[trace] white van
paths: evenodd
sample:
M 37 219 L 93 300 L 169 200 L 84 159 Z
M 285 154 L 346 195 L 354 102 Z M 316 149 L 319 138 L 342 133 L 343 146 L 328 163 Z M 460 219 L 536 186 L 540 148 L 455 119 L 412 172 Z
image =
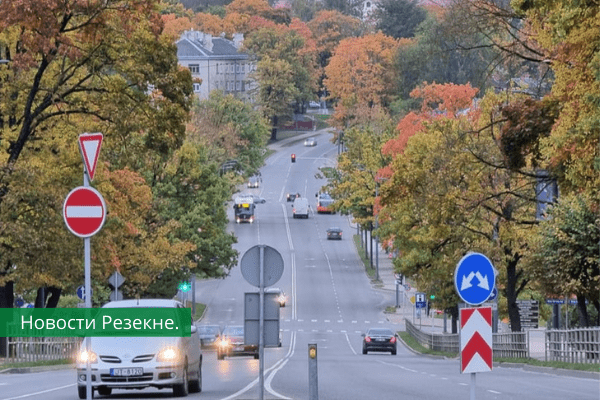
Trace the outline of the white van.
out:
M 299 197 L 296 197 L 292 206 L 293 210 L 293 218 L 308 218 L 309 208 L 308 198 Z

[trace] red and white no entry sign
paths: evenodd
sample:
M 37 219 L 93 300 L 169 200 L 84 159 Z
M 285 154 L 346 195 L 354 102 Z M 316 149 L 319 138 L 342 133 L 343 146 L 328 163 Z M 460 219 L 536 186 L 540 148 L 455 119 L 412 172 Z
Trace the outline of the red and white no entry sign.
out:
M 84 238 L 92 236 L 98 232 L 102 227 L 105 221 L 106 213 L 106 206 L 103 198 L 101 194 L 93 188 L 81 186 L 74 189 L 67 195 L 63 208 L 63 216 L 68 229 L 75 235 Z

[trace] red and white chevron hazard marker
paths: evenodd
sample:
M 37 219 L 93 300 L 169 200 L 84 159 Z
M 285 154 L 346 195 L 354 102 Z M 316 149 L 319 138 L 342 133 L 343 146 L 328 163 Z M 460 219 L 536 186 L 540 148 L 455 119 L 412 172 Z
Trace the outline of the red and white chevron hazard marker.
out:
M 460 333 L 461 365 L 461 373 L 488 372 L 492 370 L 493 364 L 493 349 L 492 320 L 492 307 L 478 307 L 476 308 L 464 308 L 460 310 L 460 319 L 461 329 Z

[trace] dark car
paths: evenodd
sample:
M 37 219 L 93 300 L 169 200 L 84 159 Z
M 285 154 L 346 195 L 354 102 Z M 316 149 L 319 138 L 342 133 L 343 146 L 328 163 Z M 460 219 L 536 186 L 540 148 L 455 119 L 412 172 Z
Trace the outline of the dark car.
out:
M 392 355 L 396 355 L 397 351 L 397 334 L 390 329 L 384 328 L 371 328 L 363 335 L 363 354 L 366 354 L 370 351 L 375 351 L 386 352 L 390 351 Z
M 265 289 L 265 293 L 275 293 L 277 296 L 277 300 L 279 304 L 281 307 L 285 307 L 287 299 L 287 297 L 285 293 L 282 289 L 276 287 L 274 288 L 269 288 Z
M 223 331 L 219 339 L 217 347 L 217 358 L 222 361 L 225 357 L 240 356 L 252 356 L 256 359 L 259 359 L 259 350 L 257 345 L 245 345 L 244 340 L 244 326 L 226 326 Z
M 300 194 L 298 193 L 287 193 L 286 198 L 287 198 L 287 202 L 292 202 L 297 198 L 295 197 L 300 197 Z
M 198 334 L 200 338 L 202 348 L 212 348 L 216 346 L 218 337 L 220 336 L 221 330 L 220 325 L 198 325 L 197 330 L 198 328 Z
M 330 240 L 342 240 L 342 232 L 341 228 L 337 227 L 329 227 L 331 228 L 327 229 L 327 239 Z

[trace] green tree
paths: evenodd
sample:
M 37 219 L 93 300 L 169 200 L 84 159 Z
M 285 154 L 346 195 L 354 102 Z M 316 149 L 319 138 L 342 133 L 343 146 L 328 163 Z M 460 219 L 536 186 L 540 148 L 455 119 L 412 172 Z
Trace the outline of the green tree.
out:
M 383 0 L 377 4 L 377 7 L 374 13 L 374 18 L 377 22 L 376 29 L 380 30 L 386 35 L 397 39 L 402 38 L 410 38 L 414 37 L 417 26 L 423 22 L 427 16 L 426 10 L 420 6 L 416 0 Z
M 278 26 L 274 28 L 269 27 L 260 29 L 252 33 L 244 42 L 244 47 L 258 60 L 257 69 L 255 76 L 259 85 L 257 97 L 264 114 L 271 119 L 272 125 L 271 139 L 275 141 L 277 132 L 277 125 L 280 119 L 290 118 L 294 110 L 311 100 L 316 89 L 314 75 L 315 62 L 310 53 L 303 52 L 304 40 L 302 36 L 294 30 L 286 27 Z
M 597 210 L 593 209 L 594 201 L 585 195 L 580 195 L 575 196 L 569 195 L 559 199 L 557 203 L 549 208 L 548 217 L 540 223 L 539 232 L 532 244 L 532 256 L 529 260 L 529 266 L 533 271 L 535 279 L 543 286 L 546 294 L 560 297 L 564 295 L 576 294 L 581 326 L 586 327 L 594 325 L 600 325 L 600 321 L 591 322 L 587 311 L 586 300 L 595 307 L 597 316 L 600 309 L 599 293 L 600 281 L 600 220 Z

